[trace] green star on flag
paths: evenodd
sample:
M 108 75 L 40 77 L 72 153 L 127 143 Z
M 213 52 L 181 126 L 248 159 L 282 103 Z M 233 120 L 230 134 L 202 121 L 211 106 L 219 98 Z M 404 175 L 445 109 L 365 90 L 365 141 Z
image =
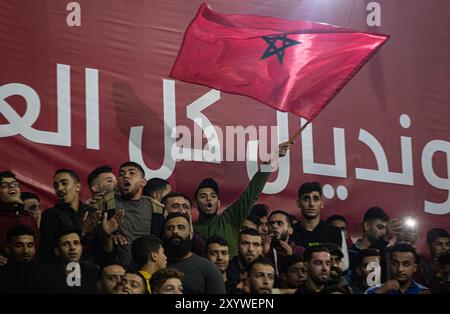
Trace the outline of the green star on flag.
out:
M 289 38 L 288 39 L 286 34 L 276 34 L 278 35 L 262 36 L 260 37 L 265 40 L 268 44 L 269 45 L 265 51 L 261 59 L 262 60 L 276 54 L 281 65 L 283 62 L 284 54 L 286 48 L 302 43 L 295 40 Z M 276 44 L 278 40 L 282 41 L 282 46 L 278 48 Z

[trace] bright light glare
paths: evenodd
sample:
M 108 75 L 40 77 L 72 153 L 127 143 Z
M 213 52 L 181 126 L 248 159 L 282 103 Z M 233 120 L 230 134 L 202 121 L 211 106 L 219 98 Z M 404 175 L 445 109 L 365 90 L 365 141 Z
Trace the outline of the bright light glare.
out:
M 409 217 L 405 219 L 405 225 L 410 228 L 414 228 L 417 224 L 417 221 L 414 219 Z

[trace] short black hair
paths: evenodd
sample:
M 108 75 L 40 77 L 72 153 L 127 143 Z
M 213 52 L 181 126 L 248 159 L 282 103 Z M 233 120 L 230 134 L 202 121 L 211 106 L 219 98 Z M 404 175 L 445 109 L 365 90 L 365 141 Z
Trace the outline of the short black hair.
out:
M 198 186 L 195 192 L 195 198 L 197 198 L 197 195 L 200 189 L 205 188 L 209 188 L 213 189 L 217 196 L 218 198 L 219 196 L 219 186 L 217 182 L 211 177 L 209 177 L 204 179 L 203 179 Z
M 378 207 L 372 207 L 368 209 L 364 215 L 363 223 L 364 222 L 370 222 L 373 220 L 377 219 L 387 222 L 389 221 L 389 217 L 384 210 Z
M 208 246 L 211 244 L 216 244 L 216 243 L 222 246 L 229 246 L 228 241 L 222 237 L 218 235 L 213 235 L 206 240 L 205 247 L 205 254 L 207 254 L 208 250 Z
M 145 172 L 142 166 L 139 164 L 135 162 L 131 161 L 127 161 L 127 162 L 122 163 L 119 168 L 119 173 L 121 169 L 125 167 L 134 167 L 138 169 L 141 173 L 144 178 L 145 178 Z
M 23 201 L 30 199 L 38 199 L 36 200 L 40 201 L 40 199 L 38 195 L 34 193 L 30 192 L 22 192 L 21 195 L 22 202 Z
M 275 268 L 272 262 L 268 259 L 262 256 L 260 256 L 257 258 L 248 265 L 247 269 L 246 269 L 248 274 L 250 274 L 253 268 L 258 264 L 271 266 L 274 270 L 275 273 Z
M 321 196 L 322 194 L 322 187 L 320 183 L 316 182 L 307 182 L 303 184 L 302 184 L 299 189 L 298 192 L 298 198 L 300 199 L 301 196 L 312 192 L 318 192 Z
M 332 224 L 330 223 L 337 220 L 345 222 L 347 225 L 347 221 L 344 216 L 340 215 L 333 215 L 329 217 L 328 217 L 326 221 L 327 224 Z
M 184 273 L 174 268 L 163 268 L 165 269 L 160 269 L 154 273 L 152 275 L 150 279 L 149 278 L 150 287 L 152 288 L 152 292 L 160 289 L 163 284 L 169 279 L 174 278 L 178 279 L 182 282 L 184 275 Z
M 427 238 L 427 243 L 430 247 L 433 244 L 434 240 L 441 237 L 446 238 L 450 238 L 448 231 L 444 229 L 440 228 L 434 228 L 428 231 L 426 236 Z
M 59 247 L 59 242 L 61 238 L 62 237 L 66 235 L 74 233 L 77 234 L 80 238 L 81 241 L 81 230 L 78 228 L 70 227 L 68 228 L 64 228 L 57 231 L 54 236 L 52 240 L 53 240 L 53 247 L 55 248 Z
M 188 200 L 191 206 L 192 206 L 192 202 L 190 198 L 185 194 L 180 192 L 169 192 L 168 194 L 164 196 L 161 200 L 161 203 L 165 205 L 166 207 L 167 203 L 167 200 L 174 197 L 182 197 L 187 200 Z
M 248 220 L 255 224 L 258 227 L 261 223 L 260 218 L 255 215 L 251 214 L 244 219 L 247 220 Z
M 243 235 L 247 235 L 260 237 L 261 239 L 261 241 L 263 241 L 263 237 L 262 236 L 257 230 L 253 229 L 246 228 L 248 229 L 243 229 L 243 230 L 239 232 L 238 238 L 239 242 L 242 236 Z
M 159 178 L 153 178 L 148 180 L 143 190 L 143 194 L 146 196 L 151 196 L 151 194 L 155 192 L 162 191 L 170 184 L 167 180 Z
M 54 174 L 54 177 L 59 174 L 63 173 L 67 173 L 68 174 L 78 183 L 80 183 L 80 179 L 78 174 L 73 170 L 66 168 L 59 168 L 61 169 L 57 169 Z
M 30 227 L 26 225 L 20 224 L 12 226 L 7 232 L 6 235 L 6 239 L 8 243 L 11 243 L 11 240 L 16 237 L 25 235 L 29 235 L 35 237 L 35 231 Z
M 162 240 L 154 235 L 144 235 L 134 240 L 131 247 L 132 256 L 138 265 L 140 267 L 147 263 L 150 253 L 157 253 L 161 249 L 162 245 Z
M 271 217 L 276 214 L 280 214 L 285 216 L 287 222 L 289 227 L 293 227 L 293 224 L 292 215 L 291 215 L 285 211 L 281 210 L 276 210 L 270 213 L 269 217 L 269 221 Z
M 168 221 L 175 218 L 179 217 L 183 217 L 188 223 L 189 225 L 190 223 L 190 218 L 188 214 L 179 212 L 171 212 L 173 213 L 169 213 L 165 219 L 164 223 L 164 227 Z
M 112 173 L 113 171 L 112 167 L 109 165 L 104 165 L 100 166 L 91 171 L 87 179 L 89 188 L 90 186 L 91 188 L 92 183 L 100 174 L 107 173 Z
M 418 263 L 420 258 L 416 251 L 416 249 L 412 246 L 408 244 L 404 243 L 396 243 L 391 249 L 389 254 L 389 258 L 390 260 L 392 258 L 392 254 L 396 252 L 405 253 L 411 252 L 414 257 L 414 260 L 416 264 Z
M 266 205 L 261 203 L 259 204 L 255 204 L 252 208 L 250 214 L 252 214 L 260 218 L 267 216 L 269 211 L 269 207 Z
M 330 253 L 329 249 L 326 246 L 322 245 L 313 245 L 308 247 L 307 247 L 303 253 L 303 258 L 305 262 L 310 262 L 314 253 L 323 252 L 325 252 Z
M 358 254 L 358 264 L 361 264 L 364 258 L 373 256 L 382 258 L 381 257 L 381 255 L 380 250 L 379 250 L 375 248 L 370 248 L 366 249 L 362 249 Z
M 7 170 L 5 171 L 0 172 L 0 184 L 4 178 L 12 178 L 16 179 L 16 177 L 14 173 L 10 171 Z
M 290 267 L 297 263 L 302 262 L 304 262 L 304 260 L 302 256 L 297 254 L 291 254 L 293 255 L 288 255 L 283 259 L 281 261 L 280 265 L 280 269 L 281 273 L 283 273 L 287 274 Z

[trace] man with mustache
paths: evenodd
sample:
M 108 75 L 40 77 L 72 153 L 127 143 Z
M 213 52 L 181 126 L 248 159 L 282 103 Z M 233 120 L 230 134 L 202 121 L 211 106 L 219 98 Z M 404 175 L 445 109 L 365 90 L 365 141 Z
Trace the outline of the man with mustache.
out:
M 257 200 L 264 187 L 271 172 L 262 172 L 260 171 L 255 174 L 244 192 L 241 194 L 239 199 L 225 209 L 222 214 L 218 215 L 217 213 L 221 205 L 219 197 L 219 184 L 212 178 L 206 178 L 200 183 L 195 192 L 195 200 L 194 204 L 199 212 L 199 219 L 194 225 L 195 232 L 199 234 L 205 240 L 211 236 L 218 235 L 222 237 L 228 241 L 230 256 L 233 257 L 237 255 L 237 236 L 242 224 L 250 213 L 252 207 Z M 289 141 L 279 145 L 279 157 L 285 156 L 290 145 Z
M 275 272 L 273 264 L 267 259 L 262 257 L 259 257 L 251 263 L 249 267 L 247 272 L 247 276 L 245 280 L 250 294 L 272 294 L 272 290 L 274 285 L 275 279 Z
M 320 245 L 316 246 L 311 246 L 306 249 L 303 255 L 307 272 L 307 279 L 304 287 L 297 288 L 296 294 L 319 294 L 323 292 L 326 288 L 328 284 L 330 278 L 330 274 L 331 256 L 328 249 L 323 246 Z
M 42 239 L 42 248 L 39 257 L 41 262 L 46 263 L 53 263 L 55 259 L 53 242 L 56 234 L 64 230 L 74 228 L 80 230 L 81 239 L 85 249 L 82 258 L 93 262 L 100 259 L 97 253 L 102 251 L 101 246 L 101 236 L 100 231 L 97 226 L 100 222 L 101 214 L 93 208 L 83 203 L 80 198 L 81 185 L 79 175 L 71 169 L 62 168 L 55 171 L 53 182 L 55 193 L 59 200 L 54 207 L 46 210 L 42 215 L 40 231 Z
M 80 232 L 76 229 L 67 229 L 59 232 L 55 235 L 54 244 L 54 253 L 57 257 L 57 261 L 49 266 L 54 272 L 58 287 L 58 293 L 97 293 L 96 281 L 99 268 L 95 265 L 85 261 L 81 261 L 83 246 L 81 242 Z M 72 275 L 77 274 L 81 276 L 79 283 L 71 285 L 67 284 L 67 278 Z M 71 266 L 77 265 L 76 268 Z
M 0 294 L 8 293 L 12 294 L 27 293 L 50 293 L 54 292 L 54 277 L 47 267 L 36 263 L 35 258 L 36 249 L 35 246 L 35 233 L 33 229 L 26 225 L 15 225 L 7 231 L 6 236 L 7 243 L 5 249 L 8 257 L 8 261 L 6 265 L 0 268 Z
M 265 252 L 265 257 L 269 259 L 275 266 L 276 280 L 275 286 L 279 287 L 280 265 L 283 261 L 285 257 L 293 254 L 302 255 L 304 250 L 303 247 L 295 245 L 295 243 L 291 238 L 293 231 L 293 224 L 291 215 L 282 210 L 275 210 L 269 214 L 269 234 L 271 237 L 271 241 L 269 251 Z
M 414 281 L 413 276 L 417 269 L 417 263 L 419 258 L 414 247 L 413 247 L 408 244 L 395 244 L 391 249 L 389 255 L 388 270 L 389 268 L 390 277 L 384 284 L 367 289 L 367 294 L 418 294 L 426 292 L 427 288 Z
M 139 273 L 126 273 L 121 280 L 115 289 L 114 294 L 149 294 L 145 278 Z
M 7 243 L 6 238 L 6 232 L 12 227 L 18 224 L 26 225 L 33 229 L 36 236 L 35 240 L 36 242 L 36 247 L 39 240 L 39 230 L 38 225 L 33 215 L 25 209 L 23 201 L 21 199 L 21 194 L 20 185 L 16 178 L 15 174 L 9 171 L 0 172 L 0 266 L 7 264 L 7 259 L 5 249 Z
M 325 247 L 327 247 L 330 253 L 330 275 L 329 286 L 333 287 L 337 287 L 341 288 L 341 290 L 347 292 L 345 293 L 351 294 L 352 290 L 349 285 L 343 274 L 342 264 L 342 260 L 344 256 L 340 248 L 336 244 L 332 243 L 324 243 Z
M 163 244 L 165 253 L 168 259 L 168 267 L 174 268 L 184 273 L 184 277 L 182 283 L 184 289 L 184 293 L 189 294 L 225 294 L 225 287 L 222 275 L 217 267 L 207 259 L 192 253 L 191 249 L 192 245 L 191 241 L 192 237 L 190 220 L 188 215 L 184 213 L 174 212 L 168 215 L 165 221 L 163 233 Z

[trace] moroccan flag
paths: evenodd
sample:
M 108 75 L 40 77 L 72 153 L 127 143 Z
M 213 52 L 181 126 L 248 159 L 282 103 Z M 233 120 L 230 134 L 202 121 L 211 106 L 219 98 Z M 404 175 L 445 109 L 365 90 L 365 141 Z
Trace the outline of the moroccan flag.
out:
M 320 112 L 389 37 L 384 35 L 371 34 L 325 24 L 302 21 L 295 21 L 263 16 L 231 14 L 219 14 L 211 10 L 206 4 L 202 4 L 196 16 L 185 32 L 183 43 L 173 67 L 170 76 L 180 80 L 199 84 L 230 93 L 243 95 L 251 97 L 278 110 L 291 112 L 310 121 Z

